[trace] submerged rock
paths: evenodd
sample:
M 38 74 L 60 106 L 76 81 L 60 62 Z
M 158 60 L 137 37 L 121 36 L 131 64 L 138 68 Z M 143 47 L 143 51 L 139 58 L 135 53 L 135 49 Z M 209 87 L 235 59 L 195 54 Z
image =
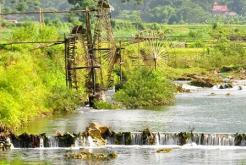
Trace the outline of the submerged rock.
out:
M 76 153 L 70 153 L 65 155 L 66 158 L 71 159 L 75 159 L 90 160 L 109 160 L 117 158 L 117 154 L 115 152 L 103 153 L 95 153 L 83 151 Z
M 157 153 L 169 153 L 173 151 L 173 149 L 169 148 L 163 148 L 165 149 L 161 149 L 157 150 Z
M 216 94 L 214 93 L 210 93 L 209 96 L 216 96 Z
M 226 96 L 231 96 L 231 93 L 226 93 Z

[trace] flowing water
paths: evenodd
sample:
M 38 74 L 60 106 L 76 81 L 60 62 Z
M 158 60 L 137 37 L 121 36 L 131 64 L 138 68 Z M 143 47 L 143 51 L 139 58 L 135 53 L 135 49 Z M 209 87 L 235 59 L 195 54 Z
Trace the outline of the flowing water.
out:
M 177 95 L 177 100 L 175 105 L 167 107 L 150 108 L 150 110 L 93 110 L 86 108 L 82 108 L 73 114 L 33 122 L 27 127 L 22 129 L 21 132 L 26 132 L 38 134 L 46 132 L 50 136 L 58 130 L 60 131 L 79 132 L 83 131 L 89 122 L 98 122 L 109 126 L 115 131 L 121 131 L 132 132 L 132 145 L 116 145 L 109 144 L 103 148 L 97 148 L 89 147 L 88 149 L 95 152 L 99 150 L 109 150 L 116 151 L 120 156 L 116 159 L 111 161 L 101 162 L 96 162 L 72 160 L 68 160 L 64 159 L 64 155 L 72 150 L 77 151 L 81 146 L 77 146 L 73 148 L 56 148 L 55 139 L 51 140 L 52 148 L 44 148 L 40 145 L 40 149 L 14 149 L 9 152 L 4 152 L 0 153 L 0 158 L 9 162 L 19 160 L 25 164 L 38 164 L 42 163 L 59 164 L 114 164 L 118 165 L 131 164 L 219 164 L 246 164 L 246 151 L 245 142 L 240 146 L 235 146 L 234 141 L 235 133 L 246 133 L 246 92 L 245 81 L 237 81 L 233 89 L 220 90 L 215 87 L 212 89 L 204 89 L 192 87 L 185 84 L 184 87 L 192 89 L 192 93 L 182 94 Z M 151 146 L 142 145 L 140 131 L 147 128 L 155 132 L 156 144 Z M 175 133 L 183 131 L 190 132 L 191 130 L 195 132 L 193 138 L 188 145 L 180 146 Z M 156 153 L 157 148 L 173 148 L 173 152 L 162 154 Z M 243 86 L 243 90 L 239 90 L 238 85 Z

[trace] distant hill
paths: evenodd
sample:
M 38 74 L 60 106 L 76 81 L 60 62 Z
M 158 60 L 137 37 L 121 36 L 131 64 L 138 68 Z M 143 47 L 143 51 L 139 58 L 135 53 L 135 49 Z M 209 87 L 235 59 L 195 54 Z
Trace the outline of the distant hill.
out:
M 246 0 L 221 0 L 216 1 L 218 4 L 217 10 L 218 9 L 225 7 L 228 8 L 228 12 L 224 13 L 216 12 L 212 12 L 214 6 L 215 0 L 110 0 L 111 5 L 113 6 L 115 10 L 112 14 L 113 17 L 131 21 L 140 22 L 142 21 L 147 22 L 153 22 L 168 23 L 172 24 L 177 23 L 204 23 L 212 21 L 215 19 L 221 18 L 228 22 L 231 21 L 237 22 L 246 20 Z M 69 4 L 67 0 L 18 0 L 18 4 L 16 0 L 0 0 L 2 4 L 3 11 L 18 11 L 37 10 L 37 8 L 41 7 L 45 9 L 69 9 L 73 7 L 73 5 Z M 93 0 L 80 0 L 84 2 Z M 80 1 L 78 0 L 69 0 L 72 1 Z M 228 17 L 223 17 L 226 15 Z

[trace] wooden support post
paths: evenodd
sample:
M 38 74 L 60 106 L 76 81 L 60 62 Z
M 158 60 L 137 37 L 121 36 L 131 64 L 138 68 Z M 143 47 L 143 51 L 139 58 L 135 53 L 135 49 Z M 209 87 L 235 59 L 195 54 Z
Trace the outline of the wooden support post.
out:
M 122 44 L 120 40 L 120 47 L 119 51 L 121 52 L 119 52 L 120 58 L 120 83 L 122 84 L 123 83 L 123 79 L 122 66 L 123 63 L 122 58 L 122 54 L 121 50 L 122 48 Z
M 39 8 L 39 17 L 40 27 L 43 28 L 44 24 L 44 20 L 43 9 L 41 8 Z
M 90 75 L 91 82 L 93 86 L 92 93 L 94 96 L 96 93 L 96 71 L 94 67 L 95 51 L 92 49 L 94 49 L 93 42 L 91 27 L 90 16 L 90 12 L 87 8 L 86 11 L 86 24 L 87 44 L 90 61 L 90 67 L 91 67 L 89 75 Z
M 64 42 L 65 40 L 64 45 L 64 57 L 65 67 L 66 81 L 66 85 L 68 88 L 68 74 L 67 61 L 67 48 L 68 42 L 67 44 L 67 39 L 64 34 Z

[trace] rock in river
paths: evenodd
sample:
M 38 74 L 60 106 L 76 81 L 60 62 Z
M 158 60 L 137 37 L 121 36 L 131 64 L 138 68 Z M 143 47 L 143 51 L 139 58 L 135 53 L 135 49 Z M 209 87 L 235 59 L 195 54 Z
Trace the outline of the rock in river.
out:
M 75 159 L 90 160 L 109 160 L 117 158 L 117 154 L 114 152 L 110 152 L 94 153 L 86 151 L 80 151 L 82 152 L 74 153 L 69 153 L 65 155 L 66 158 L 71 159 Z

